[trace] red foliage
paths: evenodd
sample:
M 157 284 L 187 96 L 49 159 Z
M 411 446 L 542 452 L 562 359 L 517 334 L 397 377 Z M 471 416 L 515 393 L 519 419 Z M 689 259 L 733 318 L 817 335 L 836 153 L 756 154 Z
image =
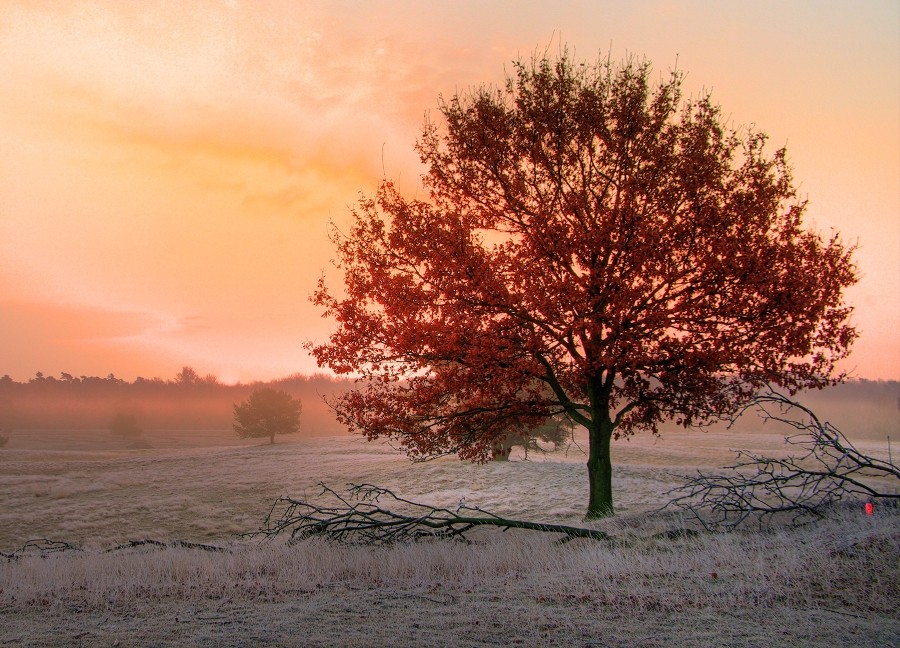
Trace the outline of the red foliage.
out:
M 513 429 L 536 425 L 559 412 L 591 430 L 592 454 L 607 452 L 609 436 L 657 429 L 660 422 L 673 417 L 684 425 L 701 424 L 734 410 L 764 383 L 793 390 L 836 382 L 835 362 L 846 355 L 855 336 L 841 292 L 856 281 L 851 249 L 834 236 L 827 240 L 801 226 L 806 203 L 797 197 L 784 149 L 767 156 L 764 133 L 728 129 L 710 98 L 682 102 L 678 72 L 652 87 L 647 63 L 577 65 L 565 57 L 519 64 L 504 88 L 480 88 L 442 103 L 443 125 L 427 122 L 416 148 L 427 167 L 428 200 L 407 200 L 387 181 L 373 198 L 361 199 L 349 235 L 334 234 L 347 295 L 338 299 L 322 280 L 312 300 L 339 324 L 328 343 L 310 346 L 319 362 L 340 373 L 357 373 L 369 384 L 334 403 L 343 422 L 370 437 L 396 437 L 414 457 L 454 452 L 467 459 L 488 460 L 493 442 Z

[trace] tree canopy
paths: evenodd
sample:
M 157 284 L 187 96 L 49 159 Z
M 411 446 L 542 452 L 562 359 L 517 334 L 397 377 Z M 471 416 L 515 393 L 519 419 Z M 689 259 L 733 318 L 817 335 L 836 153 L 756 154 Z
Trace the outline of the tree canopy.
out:
M 348 233 L 333 232 L 346 293 L 340 297 L 321 280 L 312 300 L 338 323 L 328 342 L 309 345 L 320 365 L 359 376 L 362 384 L 333 403 L 343 424 L 370 437 L 394 437 L 414 458 L 456 453 L 464 459 L 488 460 L 498 440 L 562 414 L 589 430 L 589 518 L 613 513 L 610 440 L 642 430 L 657 433 L 663 420 L 699 426 L 733 412 L 765 384 L 790 390 L 830 385 L 844 378 L 834 364 L 846 356 L 856 335 L 842 291 L 857 281 L 852 249 L 835 234 L 826 238 L 802 225 L 807 202 L 798 197 L 784 148 L 768 153 L 764 132 L 729 126 L 709 95 L 684 100 L 678 71 L 655 80 L 647 61 L 578 63 L 566 54 L 517 63 L 503 87 L 485 86 L 440 101 L 440 121 L 427 120 L 416 147 L 425 166 L 425 199 L 407 199 L 387 180 L 373 197 L 361 197 Z
M 244 403 L 233 405 L 234 413 L 233 428 L 240 438 L 255 437 L 270 437 L 270 443 L 274 444 L 274 434 L 298 433 L 300 426 L 299 418 L 302 410 L 302 403 L 285 391 L 266 387 L 255 389 Z

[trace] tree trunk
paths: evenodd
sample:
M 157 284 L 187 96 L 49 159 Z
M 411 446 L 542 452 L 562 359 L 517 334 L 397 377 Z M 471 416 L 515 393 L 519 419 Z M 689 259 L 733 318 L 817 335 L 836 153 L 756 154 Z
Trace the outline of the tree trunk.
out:
M 601 380 L 589 381 L 588 394 L 592 409 L 591 424 L 588 428 L 589 434 L 589 455 L 587 464 L 589 481 L 589 502 L 585 519 L 597 519 L 613 515 L 612 473 L 611 456 L 611 440 L 614 427 L 609 411 L 609 397 L 612 379 L 610 378 L 605 385 Z
M 587 463 L 589 482 L 589 503 L 585 519 L 597 519 L 613 515 L 611 448 L 612 426 L 609 421 L 598 421 L 589 430 L 589 458 Z
M 512 447 L 508 437 L 499 441 L 495 441 L 492 445 L 492 461 L 508 461 L 508 460 Z
M 270 433 L 270 444 L 274 444 L 274 431 L 273 431 L 271 432 Z

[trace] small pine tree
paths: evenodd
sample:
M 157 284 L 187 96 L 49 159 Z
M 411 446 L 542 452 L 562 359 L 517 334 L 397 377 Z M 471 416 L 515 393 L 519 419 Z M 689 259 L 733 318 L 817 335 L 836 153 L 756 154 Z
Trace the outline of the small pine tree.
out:
M 254 391 L 246 402 L 234 405 L 234 419 L 233 428 L 240 438 L 269 436 L 271 444 L 274 444 L 274 434 L 298 433 L 300 426 L 299 417 L 303 407 L 299 399 L 295 399 L 285 391 L 271 388 L 259 388 Z

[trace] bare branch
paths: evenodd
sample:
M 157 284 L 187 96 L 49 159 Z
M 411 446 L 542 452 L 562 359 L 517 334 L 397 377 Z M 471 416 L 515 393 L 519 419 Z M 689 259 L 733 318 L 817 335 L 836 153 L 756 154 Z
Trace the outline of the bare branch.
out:
M 177 540 L 167 542 L 150 539 L 143 539 L 141 540 L 132 540 L 107 550 L 109 552 L 138 547 L 147 546 L 153 546 L 161 549 L 168 548 L 175 548 L 196 549 L 211 552 L 223 552 L 227 551 L 225 548 L 214 545 Z
M 27 555 L 36 554 L 43 558 L 51 554 L 65 552 L 83 550 L 77 545 L 69 542 L 52 540 L 42 538 L 27 541 L 23 546 L 9 553 L 0 551 L 0 557 L 6 558 L 8 562 L 16 561 Z M 106 550 L 107 553 L 132 548 L 148 546 L 164 549 L 169 548 L 178 548 L 193 549 L 214 552 L 224 552 L 228 549 L 219 546 L 180 540 L 166 542 L 152 539 L 143 539 L 129 541 Z
M 50 554 L 67 551 L 80 550 L 78 546 L 68 542 L 51 540 L 44 538 L 27 540 L 21 547 L 9 553 L 0 551 L 0 556 L 7 559 L 8 562 L 18 560 L 26 555 L 35 553 L 41 557 L 45 557 Z
M 341 494 L 321 482 L 322 494 L 333 502 L 322 504 L 285 497 L 278 498 L 273 504 L 262 528 L 245 536 L 273 536 L 288 532 L 293 541 L 313 536 L 322 536 L 342 542 L 381 545 L 424 539 L 466 539 L 465 534 L 475 527 L 482 526 L 497 527 L 503 529 L 523 529 L 563 534 L 567 538 L 612 539 L 609 535 L 601 531 L 583 528 L 506 519 L 478 508 L 461 503 L 455 510 L 418 503 L 400 497 L 388 489 L 368 484 L 351 484 L 346 495 Z M 392 508 L 383 507 L 380 500 L 388 500 Z
M 822 516 L 825 509 L 846 497 L 879 498 L 900 502 L 900 468 L 891 459 L 885 461 L 862 454 L 840 431 L 827 421 L 823 423 L 810 409 L 780 393 L 771 390 L 756 397 L 745 410 L 755 406 L 763 420 L 782 422 L 799 432 L 785 438 L 785 443 L 803 449 L 803 455 L 776 459 L 738 450 L 736 463 L 724 469 L 730 472 L 722 474 L 708 474 L 698 471 L 696 475 L 686 477 L 687 484 L 668 493 L 678 495 L 664 507 L 674 506 L 690 512 L 708 529 L 733 529 L 752 519 L 763 525 L 777 517 L 786 517 L 794 524 Z M 885 489 L 882 484 L 886 481 L 894 487 Z

